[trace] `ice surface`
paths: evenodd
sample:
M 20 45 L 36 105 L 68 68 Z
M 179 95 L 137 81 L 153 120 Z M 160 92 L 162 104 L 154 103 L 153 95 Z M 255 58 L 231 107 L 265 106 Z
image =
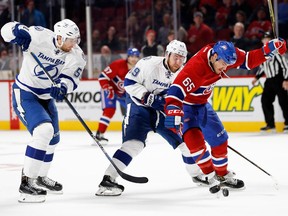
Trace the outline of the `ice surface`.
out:
M 149 134 L 146 147 L 142 153 L 134 159 L 125 172 L 137 176 L 146 176 L 150 181 L 146 184 L 138 184 L 127 182 L 119 177 L 117 181 L 125 186 L 125 190 L 120 197 L 96 197 L 95 193 L 109 162 L 99 147 L 90 145 L 93 141 L 87 132 L 61 131 L 61 141 L 56 150 L 54 161 L 49 174 L 50 177 L 62 183 L 64 187 L 64 195 L 48 195 L 45 203 L 37 204 L 28 204 L 18 203 L 20 178 L 26 145 L 31 139 L 27 131 L 0 131 L 0 216 L 28 216 L 32 215 L 47 216 L 55 215 L 76 216 L 104 215 L 109 216 L 137 216 L 182 215 L 186 214 L 193 215 L 206 215 L 251 216 L 274 215 L 281 216 L 287 215 L 288 209 L 288 171 L 287 166 L 288 134 L 278 134 L 263 135 L 256 133 L 230 133 L 229 145 L 234 148 L 268 172 L 278 181 L 279 190 L 275 190 L 273 178 L 269 176 L 229 149 L 229 168 L 236 172 L 238 178 L 244 180 L 247 188 L 241 192 L 230 191 L 230 196 L 217 198 L 209 193 L 208 188 L 196 186 L 186 172 L 180 155 L 180 151 L 174 150 L 157 134 Z M 121 132 L 108 132 L 107 136 L 110 140 L 110 144 L 104 147 L 111 157 L 121 144 Z

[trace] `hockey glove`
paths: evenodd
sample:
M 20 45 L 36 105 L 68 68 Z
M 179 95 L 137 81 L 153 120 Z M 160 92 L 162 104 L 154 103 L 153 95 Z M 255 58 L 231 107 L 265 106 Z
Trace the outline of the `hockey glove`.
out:
M 14 28 L 13 33 L 15 37 L 16 38 L 12 40 L 11 43 L 14 43 L 22 47 L 22 51 L 23 51 L 27 50 L 29 46 L 31 41 L 31 37 L 29 32 L 29 28 L 27 26 L 20 24 L 16 24 Z
M 63 101 L 64 98 L 67 93 L 67 85 L 59 79 L 57 80 L 56 81 L 57 85 L 52 85 L 50 91 L 50 96 L 55 99 L 60 102 Z
M 262 48 L 264 55 L 266 58 L 270 58 L 277 54 L 283 55 L 286 51 L 287 49 L 286 45 L 286 41 L 281 38 L 277 38 L 279 39 L 275 39 L 271 40 L 265 44 Z
M 107 96 L 107 98 L 111 100 L 114 99 L 115 93 L 114 92 L 114 88 L 111 86 L 107 85 L 103 88 Z
M 177 133 L 181 132 L 182 122 L 182 118 L 184 114 L 182 110 L 178 107 L 173 105 L 168 105 L 166 108 L 166 116 L 164 124 L 165 124 L 165 127 L 171 130 L 175 133 Z
M 159 95 L 154 95 L 153 93 L 147 92 L 146 92 L 142 98 L 141 101 L 142 104 L 153 108 L 156 110 L 162 110 L 164 109 L 165 101 L 164 97 L 163 97 Z

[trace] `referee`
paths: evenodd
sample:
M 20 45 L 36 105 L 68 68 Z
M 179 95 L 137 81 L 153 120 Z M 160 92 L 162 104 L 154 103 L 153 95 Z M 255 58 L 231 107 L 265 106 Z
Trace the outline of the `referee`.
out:
M 254 79 L 253 78 L 252 84 L 254 85 L 261 76 L 265 74 L 266 76 L 266 80 L 264 84 L 264 88 L 261 99 L 262 107 L 265 119 L 266 126 L 259 129 L 264 132 L 269 131 L 276 132 L 275 126 L 274 111 L 273 103 L 277 94 L 279 103 L 282 110 L 285 121 L 285 125 L 283 131 L 284 132 L 288 133 L 288 62 L 284 55 L 279 55 L 277 54 L 270 59 L 263 63 L 259 68 Z M 270 32 L 265 32 L 261 42 L 264 44 L 268 42 L 268 41 L 272 39 L 272 36 Z

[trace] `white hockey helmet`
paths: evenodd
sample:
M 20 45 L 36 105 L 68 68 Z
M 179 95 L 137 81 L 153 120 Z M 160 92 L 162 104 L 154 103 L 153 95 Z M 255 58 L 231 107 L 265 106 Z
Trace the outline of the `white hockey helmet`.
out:
M 169 56 L 170 53 L 174 53 L 182 56 L 185 57 L 184 62 L 185 64 L 187 57 L 187 49 L 185 43 L 182 42 L 177 40 L 173 40 L 167 45 L 166 50 L 166 56 Z
M 80 32 L 78 27 L 74 22 L 69 19 L 65 19 L 58 22 L 54 25 L 54 32 L 56 36 L 56 40 L 57 40 L 57 36 L 61 36 L 62 38 L 62 42 L 61 46 L 63 45 L 64 41 L 68 38 L 75 39 L 77 44 L 81 43 L 80 42 Z

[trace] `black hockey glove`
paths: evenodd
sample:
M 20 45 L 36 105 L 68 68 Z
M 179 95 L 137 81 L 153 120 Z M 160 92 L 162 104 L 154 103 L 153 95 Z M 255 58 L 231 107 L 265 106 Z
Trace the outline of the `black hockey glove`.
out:
M 164 97 L 157 95 L 152 94 L 154 93 L 146 92 L 142 98 L 141 101 L 141 103 L 147 106 L 154 108 L 156 110 L 164 110 L 165 101 Z

